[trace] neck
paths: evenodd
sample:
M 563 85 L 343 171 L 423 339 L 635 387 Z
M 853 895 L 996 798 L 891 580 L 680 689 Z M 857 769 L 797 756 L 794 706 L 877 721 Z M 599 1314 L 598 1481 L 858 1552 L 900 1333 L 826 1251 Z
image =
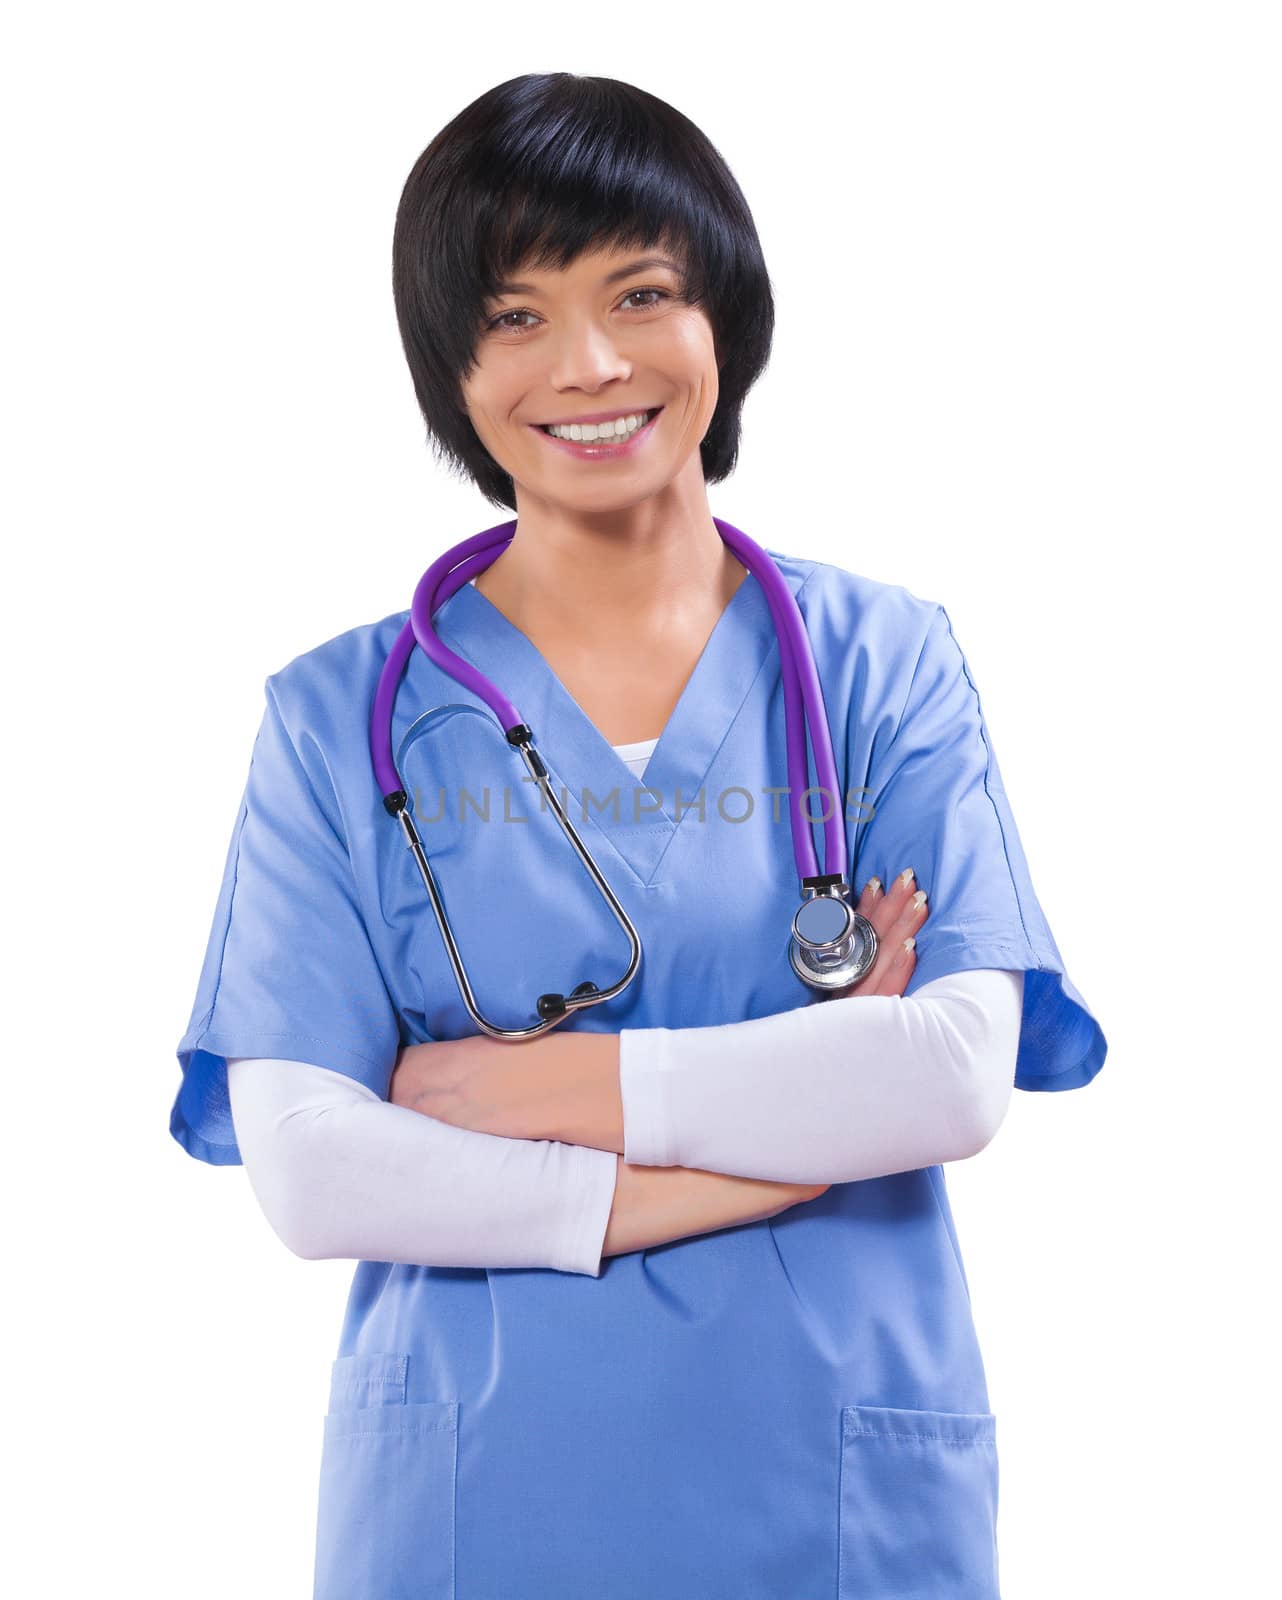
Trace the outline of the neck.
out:
M 529 505 L 518 495 L 517 528 L 508 549 L 476 580 L 475 587 L 526 635 L 573 637 L 585 645 L 620 645 L 653 637 L 657 631 L 689 625 L 696 628 L 720 614 L 748 572 L 722 541 L 704 497 L 690 506 L 658 500 L 606 513 L 578 512 L 540 502 Z

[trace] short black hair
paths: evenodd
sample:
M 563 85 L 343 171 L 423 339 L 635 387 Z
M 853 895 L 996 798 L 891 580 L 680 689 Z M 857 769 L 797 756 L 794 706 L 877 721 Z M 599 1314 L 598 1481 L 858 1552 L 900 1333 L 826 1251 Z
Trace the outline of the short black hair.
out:
M 749 206 L 724 159 L 699 127 L 662 100 L 622 80 L 559 72 L 526 74 L 505 81 L 476 98 L 438 133 L 414 164 L 398 204 L 393 239 L 393 293 L 401 338 L 432 451 L 452 471 L 474 480 L 489 501 L 515 511 L 514 481 L 481 444 L 464 405 L 461 386 L 473 370 L 487 302 L 519 266 L 563 270 L 582 253 L 604 248 L 667 248 L 684 267 L 681 299 L 703 308 L 713 332 L 719 375 L 719 403 L 700 447 L 705 481 L 718 483 L 732 472 L 738 455 L 742 404 L 769 359 L 774 323 L 773 292 Z

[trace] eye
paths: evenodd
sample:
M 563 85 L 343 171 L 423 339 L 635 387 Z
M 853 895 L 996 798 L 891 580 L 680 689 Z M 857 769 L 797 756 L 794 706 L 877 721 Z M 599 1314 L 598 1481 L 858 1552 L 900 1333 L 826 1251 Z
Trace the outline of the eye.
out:
M 504 319 L 510 317 L 533 316 L 532 312 L 521 310 L 514 310 L 499 314 L 487 323 L 487 328 L 498 329 L 504 326 Z M 519 332 L 524 330 L 512 324 L 506 324 L 509 331 Z
M 524 308 L 506 311 L 498 314 L 486 323 L 487 330 L 512 332 L 521 336 L 530 330 L 530 325 L 506 321 L 511 318 L 534 317 L 538 314 Z M 633 308 L 634 313 L 647 311 L 660 301 L 671 299 L 672 295 L 668 291 L 656 288 L 643 288 L 627 292 L 620 304 L 624 305 L 638 296 L 657 296 L 658 300 Z

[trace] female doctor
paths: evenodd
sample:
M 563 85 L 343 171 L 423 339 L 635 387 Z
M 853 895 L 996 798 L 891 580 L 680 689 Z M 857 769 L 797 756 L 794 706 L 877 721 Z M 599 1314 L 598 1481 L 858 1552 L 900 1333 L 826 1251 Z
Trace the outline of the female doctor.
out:
M 787 956 L 800 889 L 790 836 L 781 652 L 764 591 L 713 518 L 705 489 L 734 468 L 743 400 L 767 362 L 774 320 L 769 281 L 749 209 L 729 169 L 701 131 L 663 101 L 620 81 L 559 73 L 523 75 L 484 94 L 439 133 L 411 171 L 395 221 L 393 293 L 414 387 L 434 447 L 516 521 L 494 560 L 434 611 L 438 637 L 515 703 L 577 828 L 640 936 L 644 958 L 621 992 L 519 1042 L 482 1033 L 467 1010 L 421 878 L 371 765 L 370 706 L 408 608 L 330 639 L 272 674 L 188 1030 L 170 1131 L 199 1160 L 243 1164 L 271 1226 L 298 1255 L 357 1260 L 323 1423 L 314 1591 L 318 1599 L 797 1600 L 998 1595 L 996 1435 L 941 1165 L 976 1154 L 995 1136 L 1012 1092 L 1078 1088 L 1104 1064 L 1105 1036 L 1066 971 L 1034 890 L 972 678 L 942 605 L 761 539 L 805 620 L 842 785 L 849 883 L 879 939 L 872 969 L 834 996 L 805 986 Z M 622 974 L 629 944 L 478 696 L 415 649 L 393 705 L 391 744 L 482 1012 L 504 1029 L 530 1022 L 532 996 Z M 840 439 L 840 418 L 812 415 L 821 449 Z

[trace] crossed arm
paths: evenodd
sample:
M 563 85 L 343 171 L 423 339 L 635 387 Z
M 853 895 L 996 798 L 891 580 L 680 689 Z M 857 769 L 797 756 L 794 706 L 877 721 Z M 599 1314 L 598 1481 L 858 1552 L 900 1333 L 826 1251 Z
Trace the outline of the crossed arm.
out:
M 685 1166 L 791 1182 L 835 1182 L 868 1176 L 866 1150 L 850 1150 L 846 1130 L 863 1125 L 888 1135 L 887 1153 L 913 1153 L 911 1125 L 899 1129 L 906 1116 L 917 1119 L 923 1130 L 919 1165 L 973 1153 L 991 1138 L 1004 1115 L 1013 1079 L 1020 1010 L 1012 980 L 983 989 L 935 982 L 925 1004 L 901 1001 L 915 966 L 914 939 L 929 913 L 910 868 L 885 893 L 875 877 L 866 886 L 857 906 L 878 931 L 879 953 L 873 969 L 840 997 L 865 1000 L 856 1015 L 841 1001 L 713 1029 L 629 1029 L 620 1034 L 552 1031 L 517 1047 L 482 1036 L 406 1048 L 398 1059 L 389 1094 L 391 1101 L 461 1128 L 515 1138 L 556 1140 L 615 1153 L 645 1166 Z M 953 1125 L 960 1145 L 950 1156 L 911 1087 L 918 1075 L 923 1094 Z M 859 1075 L 850 1071 L 851 1052 L 868 1066 Z M 752 1105 L 752 1119 L 732 1115 L 745 1101 Z M 815 1124 L 827 1108 L 828 1129 Z
M 924 986 L 912 1001 L 899 1000 L 913 966 L 901 929 L 924 916 L 908 885 L 896 884 L 881 905 L 874 885 L 859 905 L 877 924 L 886 958 L 855 991 L 868 1006 L 814 1005 L 726 1028 L 628 1030 L 622 1035 L 552 1032 L 518 1047 L 481 1037 L 402 1051 L 388 1102 L 341 1074 L 298 1062 L 230 1062 L 229 1083 L 238 1139 L 254 1190 L 278 1235 L 300 1255 L 475 1266 L 550 1266 L 597 1275 L 603 1256 L 774 1214 L 828 1185 L 973 1155 L 993 1136 L 1010 1096 L 1021 1006 L 1021 974 L 971 971 Z
M 1022 1006 L 1022 974 L 981 970 L 937 980 L 906 1001 L 894 996 L 871 997 L 853 1013 L 847 1004 L 818 1005 L 717 1028 L 628 1030 L 621 1034 L 548 1034 L 517 1048 L 484 1038 L 409 1049 L 393 1080 L 393 1102 L 459 1128 L 517 1139 L 553 1140 L 623 1156 L 630 1163 L 658 1167 L 686 1167 L 782 1182 L 817 1184 L 851 1181 L 974 1155 L 993 1138 L 1010 1102 Z

